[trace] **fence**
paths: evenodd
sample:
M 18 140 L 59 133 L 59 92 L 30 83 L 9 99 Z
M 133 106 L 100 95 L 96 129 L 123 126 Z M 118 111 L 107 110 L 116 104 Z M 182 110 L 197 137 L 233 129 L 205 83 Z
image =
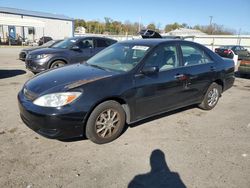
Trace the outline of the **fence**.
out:
M 193 41 L 204 45 L 213 50 L 218 47 L 220 46 L 227 45 L 240 45 L 250 50 L 250 35 L 205 35 L 203 36 L 196 36 L 192 37 L 189 39 L 187 40 L 191 40 Z
M 250 35 L 201 35 L 199 36 L 191 36 L 186 38 L 186 40 L 190 40 L 204 45 L 213 50 L 218 47 L 220 46 L 227 45 L 239 45 L 243 46 L 249 50 L 250 52 Z M 126 35 L 110 35 L 92 34 L 84 34 L 87 35 L 92 35 L 106 37 L 112 38 L 119 41 L 128 40 L 138 39 L 142 37 L 138 36 Z M 75 34 L 75 36 L 80 36 L 79 34 Z

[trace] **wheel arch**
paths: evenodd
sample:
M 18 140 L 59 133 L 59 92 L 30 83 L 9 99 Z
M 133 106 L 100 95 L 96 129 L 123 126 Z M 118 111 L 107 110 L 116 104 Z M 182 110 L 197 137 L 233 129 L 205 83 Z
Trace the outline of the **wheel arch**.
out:
M 110 97 L 103 99 L 94 104 L 89 111 L 85 117 L 84 120 L 85 123 L 84 126 L 85 127 L 90 115 L 97 106 L 104 102 L 109 101 L 115 101 L 119 103 L 122 107 L 124 110 L 126 118 L 126 123 L 129 123 L 131 119 L 131 113 L 130 108 L 128 104 L 125 100 L 120 97 Z
M 216 83 L 222 87 L 222 93 L 224 90 L 224 84 L 223 80 L 219 79 L 218 79 L 214 81 Z
M 49 70 L 53 62 L 54 63 L 56 61 L 62 61 L 66 64 L 68 64 L 68 61 L 66 59 L 62 58 L 56 58 L 52 60 L 48 63 L 48 68 Z

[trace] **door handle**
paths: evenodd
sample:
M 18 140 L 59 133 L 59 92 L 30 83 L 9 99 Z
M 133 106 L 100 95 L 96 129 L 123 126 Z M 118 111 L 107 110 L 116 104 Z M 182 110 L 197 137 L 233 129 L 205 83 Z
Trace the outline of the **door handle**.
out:
M 175 78 L 181 81 L 187 80 L 189 78 L 184 74 L 178 74 L 174 76 Z
M 212 71 L 216 71 L 216 68 L 213 66 L 211 66 L 210 69 Z
M 183 74 L 179 74 L 175 75 L 175 78 L 178 79 L 184 76 Z

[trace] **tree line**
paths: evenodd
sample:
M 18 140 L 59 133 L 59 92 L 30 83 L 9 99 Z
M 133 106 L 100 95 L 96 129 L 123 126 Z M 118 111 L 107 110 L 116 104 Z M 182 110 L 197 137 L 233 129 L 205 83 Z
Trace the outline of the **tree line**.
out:
M 160 32 L 168 32 L 172 31 L 176 29 L 184 28 L 200 30 L 201 31 L 208 34 L 227 34 L 225 35 L 233 34 L 236 32 L 235 31 L 224 27 L 224 26 L 216 24 L 215 23 L 210 25 L 201 25 L 189 26 L 188 24 L 184 23 L 180 24 L 175 22 L 176 23 L 167 24 L 164 28 L 164 30 L 160 30 L 160 24 L 156 25 L 155 23 L 151 23 L 147 25 L 140 24 L 139 22 L 133 22 L 127 21 L 123 22 L 114 20 L 108 17 L 104 17 L 104 22 L 96 21 L 86 21 L 83 19 L 76 19 L 75 22 L 75 29 L 80 26 L 84 27 L 85 28 L 87 33 L 103 34 L 120 35 L 134 35 L 138 34 L 139 30 L 142 29 L 149 29 L 154 30 Z

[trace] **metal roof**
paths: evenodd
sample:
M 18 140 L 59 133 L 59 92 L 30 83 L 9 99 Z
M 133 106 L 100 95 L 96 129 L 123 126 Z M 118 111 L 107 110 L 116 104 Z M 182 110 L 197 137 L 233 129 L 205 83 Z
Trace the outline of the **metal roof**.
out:
M 30 16 L 46 18 L 58 19 L 63 20 L 68 20 L 72 21 L 75 19 L 65 16 L 66 15 L 61 15 L 57 14 L 47 13 L 35 11 L 26 10 L 13 8 L 5 7 L 0 7 L 0 13 L 5 13 L 14 14 Z

